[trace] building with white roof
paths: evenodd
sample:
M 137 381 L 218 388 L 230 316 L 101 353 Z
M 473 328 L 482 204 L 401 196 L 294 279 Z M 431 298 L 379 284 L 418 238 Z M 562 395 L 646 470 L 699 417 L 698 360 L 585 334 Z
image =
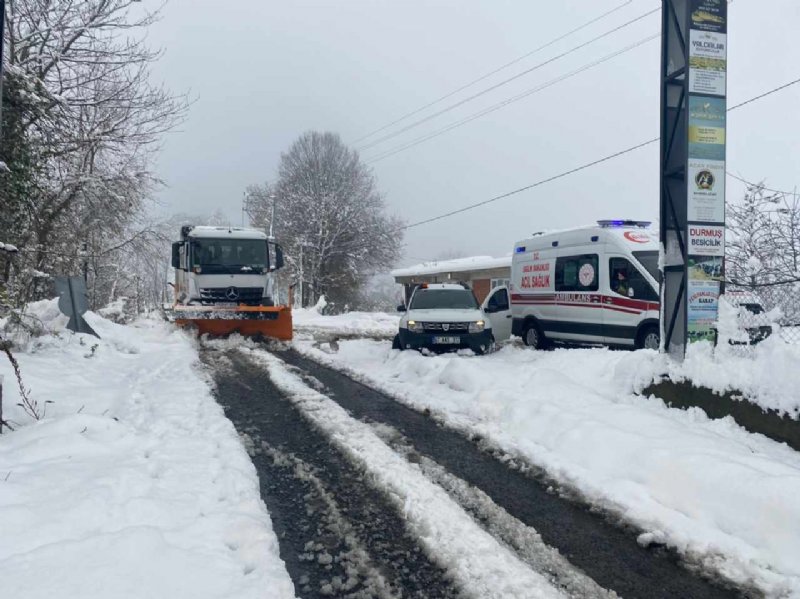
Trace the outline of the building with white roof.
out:
M 425 262 L 421 264 L 394 270 L 391 273 L 397 283 L 402 284 L 405 289 L 405 300 L 408 301 L 415 287 L 423 283 L 465 283 L 472 289 L 478 301 L 482 302 L 492 289 L 500 285 L 507 285 L 510 278 L 511 266 L 511 255 L 501 257 L 481 256 L 468 257 L 450 260 Z

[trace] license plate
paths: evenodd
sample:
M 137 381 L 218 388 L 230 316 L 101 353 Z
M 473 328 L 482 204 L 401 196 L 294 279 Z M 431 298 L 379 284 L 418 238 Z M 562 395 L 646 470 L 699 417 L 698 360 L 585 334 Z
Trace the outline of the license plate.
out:
M 433 344 L 460 344 L 460 338 L 456 336 L 437 336 L 433 337 Z

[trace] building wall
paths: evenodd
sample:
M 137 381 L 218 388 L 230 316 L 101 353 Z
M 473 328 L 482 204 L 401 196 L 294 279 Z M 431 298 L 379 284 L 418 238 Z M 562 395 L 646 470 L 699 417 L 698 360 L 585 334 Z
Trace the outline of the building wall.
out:
M 491 286 L 491 279 L 473 279 L 471 282 L 472 289 L 475 296 L 479 303 L 482 303 L 489 293 Z

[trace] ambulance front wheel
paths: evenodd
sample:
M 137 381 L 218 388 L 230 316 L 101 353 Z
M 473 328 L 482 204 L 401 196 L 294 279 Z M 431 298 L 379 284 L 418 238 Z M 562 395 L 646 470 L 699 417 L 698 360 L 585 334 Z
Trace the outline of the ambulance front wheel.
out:
M 546 339 L 538 326 L 534 321 L 526 324 L 523 334 L 523 341 L 526 345 L 535 349 L 544 349 L 546 346 Z

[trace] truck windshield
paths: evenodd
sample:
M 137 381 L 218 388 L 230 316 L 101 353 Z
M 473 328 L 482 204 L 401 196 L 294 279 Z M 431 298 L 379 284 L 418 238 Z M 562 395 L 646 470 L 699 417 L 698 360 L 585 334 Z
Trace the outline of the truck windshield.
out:
M 471 291 L 465 289 L 461 290 L 457 289 L 420 289 L 414 295 L 410 307 L 411 310 L 418 309 L 477 309 L 477 303 Z
M 657 282 L 659 282 L 658 257 L 658 252 L 653 250 L 649 251 L 645 251 L 633 252 L 633 255 L 636 259 L 647 271 L 655 280 Z
M 243 239 L 203 239 L 194 239 L 192 246 L 192 267 L 200 267 L 203 272 L 210 273 L 259 272 L 268 266 L 267 249 L 267 244 L 265 240 Z

